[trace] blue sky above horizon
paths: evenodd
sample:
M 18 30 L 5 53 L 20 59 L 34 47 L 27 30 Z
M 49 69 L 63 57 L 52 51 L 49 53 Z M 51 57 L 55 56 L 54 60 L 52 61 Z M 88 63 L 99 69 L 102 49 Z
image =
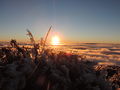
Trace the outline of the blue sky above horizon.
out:
M 55 32 L 60 33 L 61 36 L 62 34 L 62 40 L 66 41 L 70 41 L 91 42 L 105 42 L 120 43 L 120 0 L 0 0 L 0 40 L 9 40 L 13 38 L 14 38 L 18 40 L 26 40 L 26 30 L 27 28 L 33 33 L 37 40 L 45 34 L 50 26 L 52 25 L 53 27 L 52 31 Z

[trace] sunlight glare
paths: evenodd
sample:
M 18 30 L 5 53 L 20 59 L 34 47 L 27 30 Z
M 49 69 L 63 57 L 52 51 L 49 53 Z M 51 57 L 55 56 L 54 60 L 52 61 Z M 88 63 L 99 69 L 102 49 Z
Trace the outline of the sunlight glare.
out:
M 52 36 L 52 45 L 59 45 L 60 41 L 59 37 L 58 36 L 54 36 L 53 38 Z

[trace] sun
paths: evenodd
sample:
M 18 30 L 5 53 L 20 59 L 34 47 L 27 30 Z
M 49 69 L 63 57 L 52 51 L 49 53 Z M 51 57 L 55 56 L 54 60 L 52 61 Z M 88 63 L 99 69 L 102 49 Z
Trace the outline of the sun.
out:
M 52 45 L 59 45 L 60 41 L 59 37 L 58 36 L 54 36 L 53 38 L 52 36 L 52 43 L 51 41 Z

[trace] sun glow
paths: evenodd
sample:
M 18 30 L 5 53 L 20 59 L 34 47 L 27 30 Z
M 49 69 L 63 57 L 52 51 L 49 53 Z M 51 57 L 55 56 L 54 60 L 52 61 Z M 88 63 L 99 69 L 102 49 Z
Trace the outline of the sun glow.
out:
M 54 36 L 53 38 L 52 36 L 52 43 L 51 41 L 52 45 L 59 45 L 60 44 L 60 40 L 58 36 Z

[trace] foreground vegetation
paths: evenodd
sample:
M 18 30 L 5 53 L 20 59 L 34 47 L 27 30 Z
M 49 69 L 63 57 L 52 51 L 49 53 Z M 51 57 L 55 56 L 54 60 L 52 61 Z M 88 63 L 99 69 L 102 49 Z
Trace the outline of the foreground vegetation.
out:
M 33 46 L 32 48 L 21 47 L 17 44 L 16 40 L 11 40 L 10 45 L 11 43 L 11 47 L 5 47 L 0 49 L 0 90 L 114 90 L 119 89 L 120 85 L 120 67 L 118 66 L 112 66 L 106 65 L 108 66 L 102 65 L 97 65 L 97 63 L 89 61 L 82 57 L 84 56 L 79 56 L 74 54 L 56 51 L 46 47 L 45 44 L 45 40 L 44 42 L 41 38 L 41 42 L 40 44 L 36 44 L 30 32 L 28 31 L 29 36 Z

